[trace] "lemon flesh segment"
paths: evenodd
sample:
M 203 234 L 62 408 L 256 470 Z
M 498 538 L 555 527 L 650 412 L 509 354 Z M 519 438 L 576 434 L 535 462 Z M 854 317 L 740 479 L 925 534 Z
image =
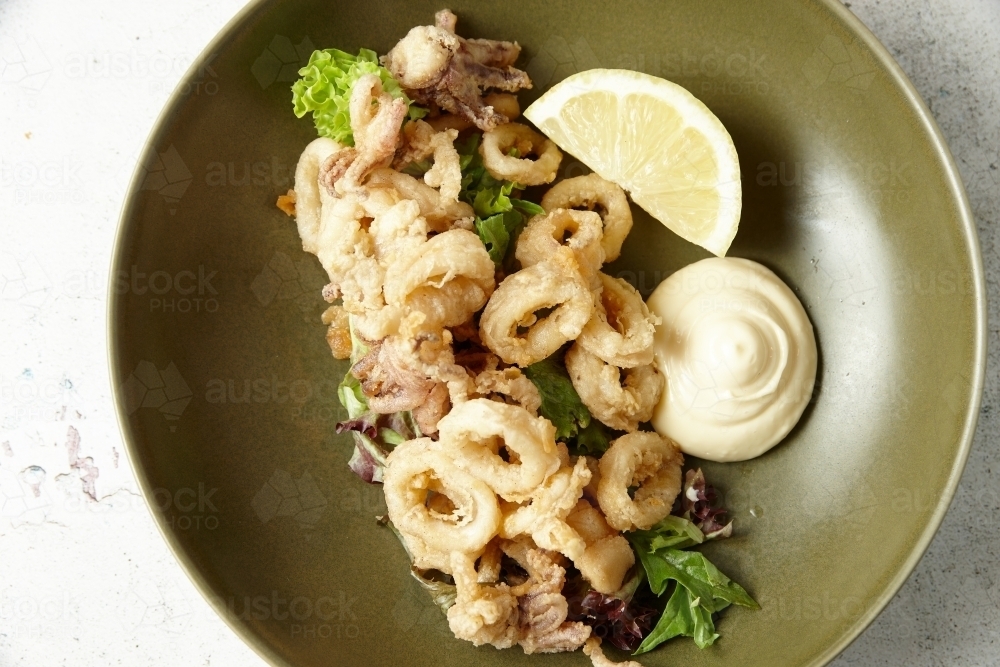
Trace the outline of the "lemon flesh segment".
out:
M 572 154 L 605 179 L 621 184 L 638 204 L 674 232 L 720 256 L 725 255 L 738 229 L 742 199 L 738 158 L 731 137 L 711 111 L 684 88 L 663 79 L 631 71 L 598 69 L 572 75 L 549 90 L 523 114 L 565 151 Z

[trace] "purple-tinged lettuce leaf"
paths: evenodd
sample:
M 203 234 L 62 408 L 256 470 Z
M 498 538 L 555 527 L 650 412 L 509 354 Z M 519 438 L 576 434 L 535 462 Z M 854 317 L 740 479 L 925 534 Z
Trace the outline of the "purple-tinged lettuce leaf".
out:
M 373 439 L 379 437 L 378 418 L 377 413 L 367 412 L 361 415 L 357 418 L 347 420 L 340 422 L 336 425 L 336 432 L 339 434 L 349 431 L 361 433 Z
M 644 636 L 649 633 L 659 611 L 653 607 L 637 600 L 635 594 L 645 579 L 644 568 L 634 568 L 633 574 L 618 591 L 608 595 L 593 590 L 579 574 L 569 581 L 563 591 L 569 605 L 568 620 L 581 622 L 593 628 L 593 635 L 602 637 L 621 650 L 633 651 L 640 645 Z
M 681 496 L 682 508 L 682 517 L 690 521 L 699 528 L 704 535 L 706 540 L 725 538 L 732 535 L 732 521 L 724 524 L 720 519 L 728 512 L 723 508 L 713 506 L 717 499 L 716 489 L 707 484 L 702 469 L 693 470 L 687 470 Z
M 349 468 L 363 480 L 369 483 L 382 483 L 384 470 L 388 453 L 373 440 L 363 433 L 356 431 L 351 431 L 354 441 L 354 451 L 348 463 Z
M 386 457 L 396 445 L 419 436 L 420 432 L 410 412 L 379 414 L 370 410 L 367 399 L 357 378 L 348 370 L 338 388 L 338 398 L 348 413 L 348 419 L 338 423 L 336 427 L 336 433 L 351 432 L 354 442 L 354 451 L 348 463 L 349 468 L 365 481 L 371 483 L 381 483 Z M 365 354 L 368 348 L 355 333 L 352 325 L 352 360 Z

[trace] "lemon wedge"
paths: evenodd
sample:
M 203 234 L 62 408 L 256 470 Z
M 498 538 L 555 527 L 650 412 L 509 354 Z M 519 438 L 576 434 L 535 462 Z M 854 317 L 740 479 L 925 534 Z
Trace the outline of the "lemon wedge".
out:
M 738 157 L 730 135 L 714 113 L 684 88 L 661 78 L 628 70 L 594 69 L 574 74 L 555 85 L 524 111 L 524 115 L 563 150 L 575 156 L 600 176 L 621 185 L 638 205 L 681 237 L 724 257 L 737 231 L 741 212 L 742 194 Z

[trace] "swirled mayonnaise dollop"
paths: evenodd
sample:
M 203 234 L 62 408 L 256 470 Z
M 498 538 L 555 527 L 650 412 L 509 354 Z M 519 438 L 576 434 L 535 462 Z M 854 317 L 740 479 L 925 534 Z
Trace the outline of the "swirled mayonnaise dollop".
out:
M 675 440 L 685 453 L 713 461 L 741 461 L 761 455 L 784 438 L 800 418 L 812 394 L 817 365 L 817 350 L 812 326 L 799 300 L 774 272 L 753 261 L 735 258 L 709 258 L 685 267 L 660 284 L 648 299 L 648 306 L 663 322 L 656 328 L 655 363 L 666 378 L 666 388 L 651 420 L 656 431 Z

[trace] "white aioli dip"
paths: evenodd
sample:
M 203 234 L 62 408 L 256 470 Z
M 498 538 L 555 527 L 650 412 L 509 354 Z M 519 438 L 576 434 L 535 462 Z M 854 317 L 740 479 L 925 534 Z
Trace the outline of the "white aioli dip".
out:
M 811 397 L 816 376 L 817 352 L 812 326 L 799 300 L 774 272 L 755 262 L 736 258 L 708 258 L 677 271 L 657 287 L 648 300 L 649 309 L 663 321 L 656 329 L 655 363 L 666 379 L 666 388 L 651 420 L 656 431 L 676 441 L 684 453 L 714 461 L 741 461 L 761 455 L 784 438 L 800 418 Z

